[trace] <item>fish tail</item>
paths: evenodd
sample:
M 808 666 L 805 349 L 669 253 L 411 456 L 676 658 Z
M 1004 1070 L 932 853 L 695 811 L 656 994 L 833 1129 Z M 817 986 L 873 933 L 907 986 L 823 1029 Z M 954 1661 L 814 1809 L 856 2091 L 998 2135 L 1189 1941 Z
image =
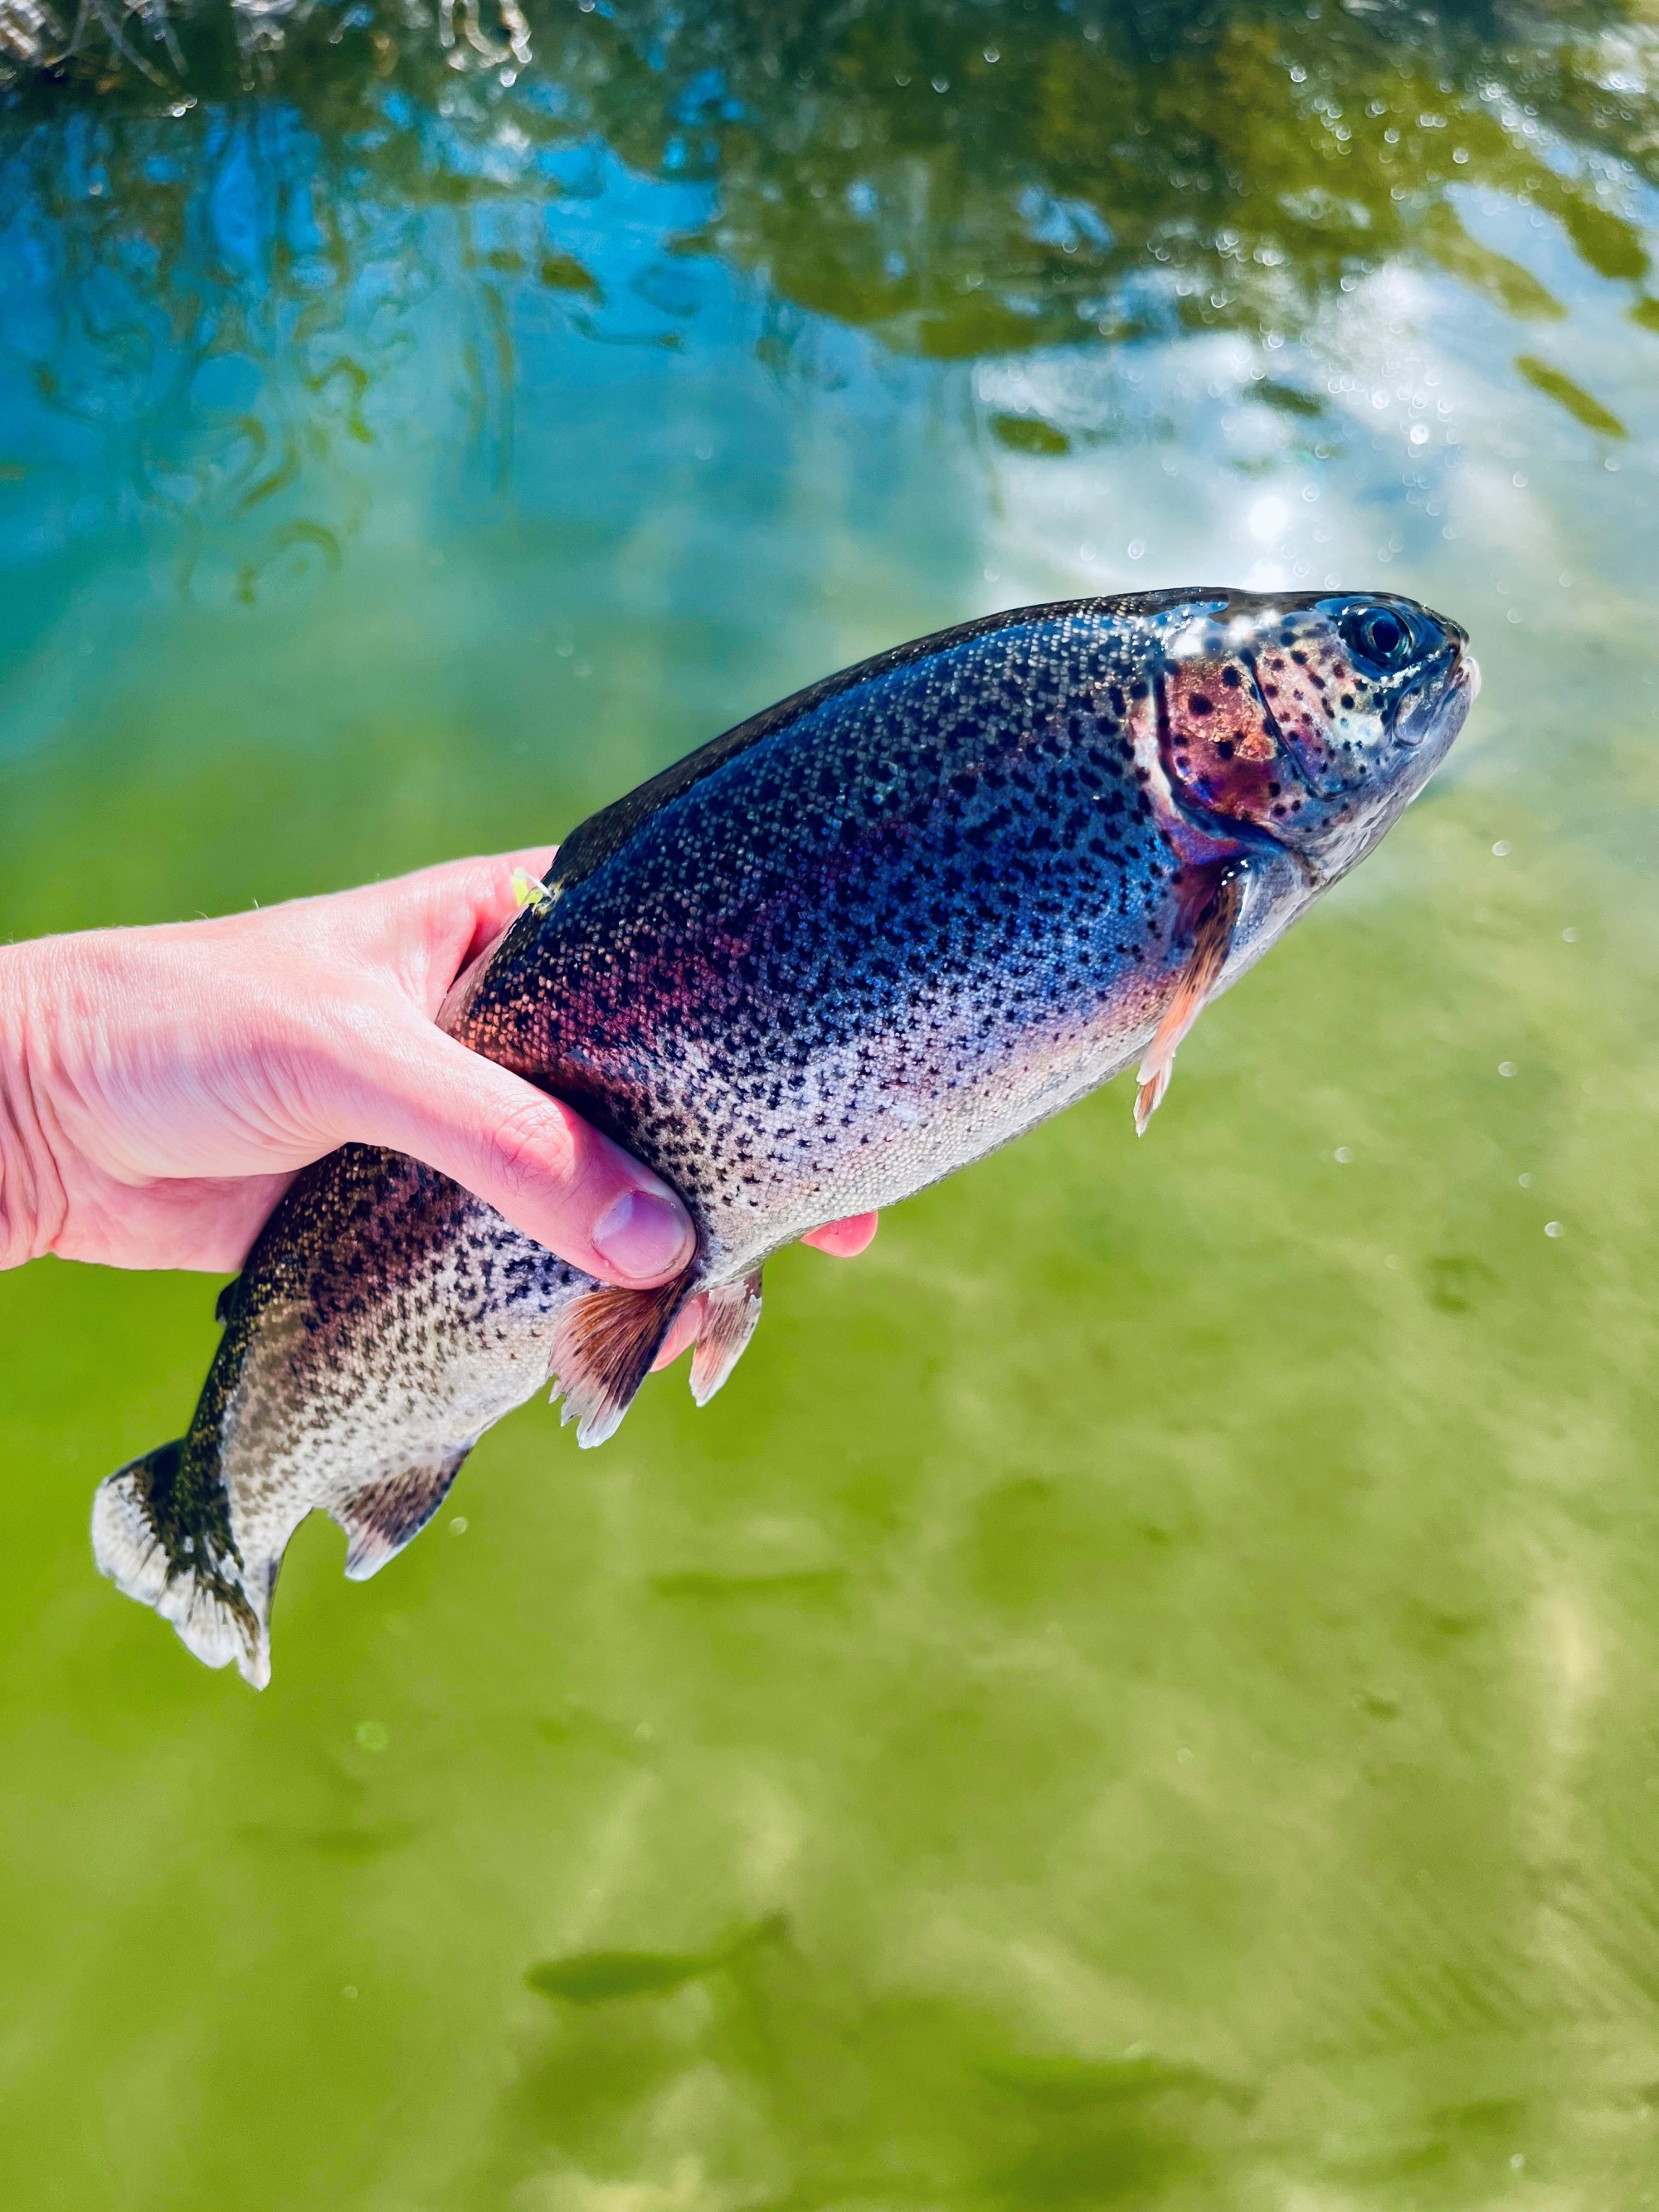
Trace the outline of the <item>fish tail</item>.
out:
M 215 1668 L 233 1662 L 252 1687 L 264 1688 L 270 1679 L 268 1620 L 281 1553 L 260 1561 L 244 1560 L 230 1535 L 222 1485 L 214 1474 L 218 1496 L 205 1495 L 188 1477 L 189 1438 L 169 1442 L 123 1468 L 100 1485 L 92 1508 L 92 1540 L 97 1567 L 125 1595 L 157 1610 L 195 1656 Z

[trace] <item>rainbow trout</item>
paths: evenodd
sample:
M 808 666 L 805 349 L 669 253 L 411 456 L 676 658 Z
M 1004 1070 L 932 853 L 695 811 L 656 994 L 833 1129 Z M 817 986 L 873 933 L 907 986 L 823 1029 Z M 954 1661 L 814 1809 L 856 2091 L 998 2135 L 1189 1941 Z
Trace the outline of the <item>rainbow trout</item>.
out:
M 406 1157 L 349 1146 L 302 1172 L 277 1206 L 218 1309 L 225 1332 L 187 1435 L 119 1470 L 96 1493 L 92 1530 L 97 1564 L 127 1594 L 156 1607 L 201 1659 L 268 1680 L 270 1605 L 283 1550 L 301 1519 L 321 1508 L 347 1532 L 346 1574 L 373 1575 L 432 1518 L 481 1433 L 550 1380 L 585 1445 L 612 1434 L 681 1310 L 696 1300 L 690 1388 L 701 1404 L 725 1382 L 757 1323 L 764 1260 L 815 1225 L 899 1200 L 1024 1133 L 1138 1061 L 1135 1121 L 1144 1130 L 1194 1018 L 1383 836 L 1445 754 L 1478 682 L 1462 629 L 1405 599 L 1193 590 L 1079 601 L 1006 612 L 891 650 L 747 720 L 580 825 L 499 941 L 457 981 L 439 1018 L 456 1036 L 579 1109 L 679 1190 L 699 1232 L 696 1258 L 678 1279 L 649 1291 L 611 1288 L 571 1268 L 455 1184 Z

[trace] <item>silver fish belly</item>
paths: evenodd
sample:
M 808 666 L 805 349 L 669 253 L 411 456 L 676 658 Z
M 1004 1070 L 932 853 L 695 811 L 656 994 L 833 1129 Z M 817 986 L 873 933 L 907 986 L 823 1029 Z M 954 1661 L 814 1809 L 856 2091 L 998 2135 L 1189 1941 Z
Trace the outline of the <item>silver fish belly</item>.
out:
M 308 1512 L 327 1510 L 348 1533 L 347 1573 L 373 1574 L 432 1518 L 477 1437 L 550 1379 L 585 1444 L 613 1432 L 681 1310 L 696 1301 L 691 1385 L 701 1402 L 722 1384 L 756 1325 L 765 1258 L 812 1226 L 892 1203 L 1000 1146 L 1139 1060 L 1137 1126 L 1154 1110 L 1189 1024 L 1395 820 L 1457 734 L 1477 679 L 1458 626 L 1396 597 L 1259 597 L 1218 589 L 1019 610 L 896 649 L 754 717 L 580 826 L 560 850 L 543 890 L 452 992 L 440 1018 L 459 1037 L 573 1104 L 678 1188 L 699 1231 L 696 1259 L 680 1279 L 649 1292 L 609 1288 L 566 1265 L 443 1176 L 392 1153 L 348 1146 L 295 1180 L 220 1304 L 226 1332 L 189 1431 L 100 1486 L 92 1530 L 98 1564 L 126 1593 L 156 1607 L 200 1658 L 268 1680 L 270 1604 L 284 1547 Z

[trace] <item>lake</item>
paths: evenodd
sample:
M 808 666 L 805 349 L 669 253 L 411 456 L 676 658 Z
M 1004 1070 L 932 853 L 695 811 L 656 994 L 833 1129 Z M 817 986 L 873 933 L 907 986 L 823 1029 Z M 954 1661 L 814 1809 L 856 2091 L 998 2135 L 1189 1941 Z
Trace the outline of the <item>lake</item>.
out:
M 901 639 L 1024 602 L 1173 584 L 1403 589 L 1468 626 L 1486 689 L 1448 767 L 1375 858 L 1201 1021 L 1144 1142 L 1125 1079 L 1017 1146 L 893 1212 L 863 1261 L 786 1254 L 742 1372 L 699 1414 L 676 1370 L 595 1455 L 534 1407 L 485 1438 L 431 1533 L 369 1586 L 346 1583 L 334 1525 L 307 1525 L 280 1586 L 270 1689 L 210 1674 L 94 1571 L 86 1526 L 95 1481 L 184 1426 L 215 1343 L 213 1281 L 41 1262 L 0 1279 L 8 1530 L 0 1560 L 0 2116 L 12 2202 L 33 2212 L 1279 2212 L 1659 2203 L 1659 23 L 1650 3 L 1017 0 L 597 0 L 220 6 L 89 15 L 80 52 L 0 92 L 0 934 L 224 912 L 547 837 L 784 692 Z M 0 0 L 0 57 L 40 40 Z

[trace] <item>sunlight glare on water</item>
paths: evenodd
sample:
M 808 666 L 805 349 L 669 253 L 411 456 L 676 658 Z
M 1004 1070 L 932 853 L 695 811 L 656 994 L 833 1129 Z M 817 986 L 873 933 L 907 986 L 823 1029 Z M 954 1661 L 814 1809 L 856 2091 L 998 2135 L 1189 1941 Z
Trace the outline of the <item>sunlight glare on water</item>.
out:
M 895 1214 L 857 1264 L 786 1254 L 741 1374 L 706 1413 L 659 1376 L 604 1451 L 580 1456 L 547 1406 L 515 1415 L 467 1463 L 453 1516 L 368 1586 L 347 1584 L 331 1525 L 302 1530 L 282 1583 L 270 1690 L 210 1674 L 93 1571 L 86 1517 L 100 1476 L 182 1428 L 213 1346 L 213 1284 L 41 1263 L 0 1279 L 5 1919 L 0 2114 L 11 2199 L 35 2212 L 649 2212 L 816 2205 L 1426 2208 L 1644 2202 L 1659 2126 L 1659 1512 L 1653 1465 L 1659 509 L 1659 52 L 1651 6 L 906 0 L 829 7 L 579 0 L 576 6 L 127 11 L 123 41 L 40 73 L 20 0 L 0 6 L 0 929 L 11 934 L 222 911 L 554 836 L 742 715 L 894 641 L 1024 601 L 1179 583 L 1403 589 L 1468 626 L 1485 690 L 1451 763 L 1384 848 L 1198 1026 L 1144 1144 L 1123 1085 Z

